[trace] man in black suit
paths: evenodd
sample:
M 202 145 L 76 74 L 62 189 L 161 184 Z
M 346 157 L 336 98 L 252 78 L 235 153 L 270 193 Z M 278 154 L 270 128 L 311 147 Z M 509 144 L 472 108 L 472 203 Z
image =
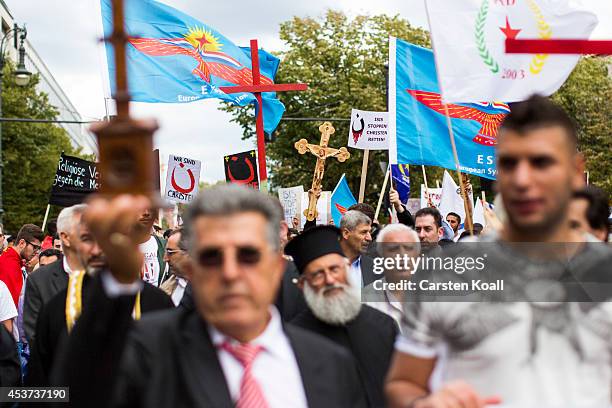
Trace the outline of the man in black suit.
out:
M 35 330 L 37 318 L 42 306 L 62 290 L 66 289 L 70 272 L 83 269 L 76 252 L 75 245 L 76 235 L 76 228 L 87 206 L 83 203 L 74 206 L 65 208 L 60 212 L 57 221 L 57 227 L 64 255 L 63 259 L 39 268 L 28 277 L 26 284 L 23 314 L 23 325 L 28 342 L 32 344 L 35 338 Z
M 90 286 L 95 285 L 95 281 L 100 279 L 99 272 L 108 268 L 105 256 L 100 247 L 93 238 L 85 222 L 81 220 L 76 227 L 72 241 L 79 263 L 85 266 L 85 271 L 75 271 L 71 274 L 67 288 L 61 291 L 42 307 L 37 320 L 35 341 L 31 345 L 31 355 L 26 383 L 30 386 L 49 386 L 49 378 L 59 345 L 63 342 L 82 311 L 92 307 L 92 300 Z M 139 298 L 132 314 L 137 319 L 142 315 L 158 310 L 172 308 L 173 304 L 169 296 L 156 287 L 145 282 L 140 293 Z M 76 293 L 80 285 L 80 294 Z
M 373 258 L 365 254 L 372 241 L 371 232 L 371 219 L 361 211 L 357 210 L 348 210 L 342 217 L 340 223 L 341 236 L 340 237 L 340 244 L 343 252 L 350 262 L 349 275 L 352 280 L 361 287 L 365 287 L 374 281 L 381 278 L 373 273 Z
M 292 256 L 300 273 L 298 287 L 303 290 L 305 299 L 309 309 L 299 314 L 291 323 L 325 337 L 346 348 L 355 358 L 360 379 L 370 407 L 385 407 L 384 382 L 394 350 L 394 342 L 399 330 L 397 325 L 391 317 L 366 305 L 362 305 L 359 288 L 348 279 L 348 263 L 338 241 L 340 230 L 332 226 L 320 226 L 311 229 L 294 239 L 286 246 L 285 252 Z
M 272 305 L 280 283 L 285 261 L 280 251 L 279 236 L 280 212 L 269 195 L 237 185 L 223 185 L 206 190 L 190 204 L 185 217 L 184 231 L 192 260 L 190 264 L 195 307 L 192 311 L 181 308 L 152 315 L 134 324 L 130 315 L 134 302 L 134 293 L 139 287 L 140 256 L 131 229 L 139 211 L 151 204 L 142 197 L 120 196 L 109 202 L 99 198 L 92 201 L 86 217 L 91 229 L 107 256 L 109 268 L 93 286 L 92 301 L 96 306 L 85 310 L 70 336 L 57 377 L 60 383 L 70 387 L 72 406 L 103 407 L 232 407 L 236 406 L 301 407 L 361 407 L 365 404 L 353 360 L 349 353 L 325 339 L 282 323 L 278 311 Z

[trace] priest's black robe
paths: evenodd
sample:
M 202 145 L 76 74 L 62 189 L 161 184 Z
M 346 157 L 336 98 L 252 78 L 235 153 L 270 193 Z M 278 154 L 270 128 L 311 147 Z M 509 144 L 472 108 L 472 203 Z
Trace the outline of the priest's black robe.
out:
M 37 335 L 31 347 L 31 357 L 29 363 L 26 384 L 32 386 L 48 386 L 52 366 L 59 346 L 68 334 L 65 313 L 67 289 L 63 289 L 44 305 L 37 319 L 36 330 Z M 172 308 L 175 306 L 168 295 L 153 285 L 144 282 L 143 288 L 141 292 L 141 311 L 143 315 L 154 311 Z M 86 275 L 83 282 L 82 299 L 82 312 L 88 308 L 91 301 L 91 285 L 97 277 L 93 279 Z
M 100 284 L 96 284 L 92 295 L 94 307 L 84 310 L 62 350 L 59 362 L 54 369 L 54 384 L 70 386 L 71 407 L 181 408 L 202 407 L 227 408 L 234 407 L 224 375 L 205 323 L 195 309 L 178 308 L 149 315 L 136 322 L 130 318 L 135 296 L 108 297 Z M 347 351 L 325 339 L 298 328 L 287 325 L 284 329 L 294 353 L 300 372 L 308 407 L 354 408 L 367 406 L 352 357 Z
M 368 407 L 385 407 L 384 388 L 384 383 L 393 353 L 395 339 L 399 331 L 396 323 L 391 317 L 367 305 L 363 305 L 357 317 L 347 324 L 340 326 L 330 325 L 320 320 L 309 310 L 303 312 L 289 323 L 303 328 L 325 337 L 349 350 L 356 360 L 359 376 L 367 397 Z

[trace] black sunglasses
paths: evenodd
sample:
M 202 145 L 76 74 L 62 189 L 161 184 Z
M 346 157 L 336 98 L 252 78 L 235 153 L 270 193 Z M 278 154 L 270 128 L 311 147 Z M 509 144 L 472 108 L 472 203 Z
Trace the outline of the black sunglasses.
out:
M 220 267 L 223 263 L 225 254 L 220 248 L 208 248 L 200 251 L 197 256 L 198 261 L 201 266 L 208 267 Z M 258 248 L 247 246 L 242 247 L 238 247 L 236 253 L 236 258 L 239 264 L 246 265 L 256 265 L 261 259 L 262 253 Z

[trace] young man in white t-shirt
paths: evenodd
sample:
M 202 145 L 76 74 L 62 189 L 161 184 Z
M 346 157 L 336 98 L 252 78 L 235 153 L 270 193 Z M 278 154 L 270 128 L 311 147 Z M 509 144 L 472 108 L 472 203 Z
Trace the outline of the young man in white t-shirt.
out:
M 405 305 L 404 329 L 396 344 L 396 354 L 387 378 L 386 393 L 390 408 L 430 408 L 447 407 L 480 408 L 500 402 L 508 407 L 609 407 L 612 390 L 612 342 L 609 329 L 612 325 L 611 302 L 573 302 L 562 293 L 557 301 L 500 301 L 488 304 L 483 302 L 423 302 Z M 525 102 L 515 105 L 500 127 L 497 144 L 497 184 L 508 218 L 495 243 L 497 263 L 510 267 L 506 279 L 524 276 L 522 292 L 530 288 L 530 283 L 544 282 L 546 277 L 563 268 L 569 277 L 586 270 L 590 260 L 600 273 L 605 271 L 605 260 L 612 258 L 608 248 L 599 247 L 595 252 L 582 234 L 570 228 L 567 219 L 572 192 L 583 184 L 584 160 L 577 150 L 577 134 L 571 119 L 559 108 L 543 97 L 534 96 Z M 564 263 L 540 262 L 510 249 L 513 243 L 526 243 L 544 252 L 556 243 L 577 243 L 578 250 L 566 256 Z M 443 374 L 444 383 L 438 390 L 427 387 L 435 365 L 441 358 L 446 364 Z
M 158 237 L 154 234 L 152 229 L 155 221 L 154 211 L 147 210 L 140 215 L 138 226 L 141 244 L 139 248 L 144 257 L 144 262 L 141 275 L 143 280 L 155 286 L 159 286 L 161 283 L 162 274 L 165 268 L 165 264 L 163 260 L 165 244 L 163 240 Z

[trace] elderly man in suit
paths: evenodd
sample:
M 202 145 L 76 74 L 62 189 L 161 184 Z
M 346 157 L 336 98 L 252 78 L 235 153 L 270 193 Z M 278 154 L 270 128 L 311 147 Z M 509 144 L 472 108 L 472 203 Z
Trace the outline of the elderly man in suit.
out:
M 46 303 L 58 293 L 67 288 L 69 274 L 73 271 L 83 269 L 75 248 L 76 232 L 76 227 L 80 222 L 82 215 L 87 207 L 84 203 L 65 208 L 60 213 L 57 220 L 57 227 L 64 255 L 62 259 L 39 268 L 27 278 L 24 302 L 23 317 L 24 330 L 29 343 L 33 343 L 35 336 L 36 321 L 42 307 Z
M 109 202 L 102 199 L 92 201 L 86 218 L 95 236 L 107 255 L 109 267 L 93 287 L 96 307 L 84 310 L 65 347 L 65 353 L 58 370 L 56 383 L 70 386 L 71 406 L 104 407 L 328 407 L 361 407 L 365 404 L 354 362 L 347 351 L 325 339 L 298 328 L 283 324 L 273 302 L 280 283 L 285 261 L 280 250 L 279 231 L 281 212 L 268 195 L 242 186 L 225 185 L 206 190 L 190 204 L 186 214 L 183 232 L 188 243 L 195 308 L 191 310 L 180 308 L 158 313 L 134 323 L 131 317 L 142 259 L 131 231 L 139 210 L 150 205 L 147 199 L 122 195 Z

